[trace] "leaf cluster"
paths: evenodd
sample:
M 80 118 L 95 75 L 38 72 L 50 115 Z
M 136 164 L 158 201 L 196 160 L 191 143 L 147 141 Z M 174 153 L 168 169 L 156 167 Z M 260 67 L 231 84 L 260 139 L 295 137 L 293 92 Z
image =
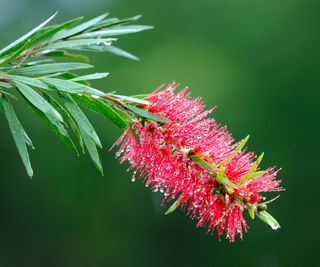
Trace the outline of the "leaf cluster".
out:
M 125 128 L 128 124 L 128 120 L 134 111 L 130 111 L 130 104 L 139 111 L 134 105 L 145 101 L 134 97 L 126 97 L 104 92 L 93 87 L 90 82 L 93 80 L 105 78 L 109 73 L 88 73 L 84 75 L 78 75 L 77 70 L 89 70 L 94 67 L 88 63 L 89 59 L 83 54 L 89 52 L 106 52 L 136 60 L 139 58 L 113 45 L 119 36 L 142 31 L 153 28 L 149 26 L 132 24 L 142 16 L 135 16 L 127 19 L 109 18 L 107 13 L 84 22 L 82 16 L 56 25 L 47 26 L 56 15 L 56 13 L 32 30 L 0 50 L 0 110 L 5 116 L 20 156 L 29 176 L 33 177 L 33 171 L 31 166 L 28 148 L 34 148 L 32 141 L 26 132 L 15 111 L 14 106 L 17 99 L 22 98 L 53 132 L 69 148 L 77 155 L 81 152 L 88 152 L 97 169 L 103 174 L 103 170 L 97 148 L 102 146 L 97 133 L 81 108 L 84 107 L 110 120 L 118 127 Z

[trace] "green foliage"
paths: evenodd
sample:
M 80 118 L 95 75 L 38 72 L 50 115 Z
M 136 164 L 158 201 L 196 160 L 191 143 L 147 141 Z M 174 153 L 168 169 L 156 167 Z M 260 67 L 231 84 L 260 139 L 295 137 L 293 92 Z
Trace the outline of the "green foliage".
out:
M 103 92 L 92 87 L 89 81 L 105 78 L 109 73 L 89 73 L 82 75 L 73 74 L 79 70 L 87 70 L 94 67 L 86 62 L 90 60 L 81 53 L 85 51 L 106 52 L 138 61 L 137 57 L 115 46 L 116 37 L 120 35 L 138 32 L 153 28 L 145 25 L 127 25 L 142 17 L 138 16 L 125 19 L 107 18 L 107 13 L 80 24 L 82 17 L 76 18 L 60 24 L 50 26 L 46 26 L 56 15 L 52 16 L 26 34 L 0 50 L 0 112 L 4 113 L 17 148 L 29 176 L 33 176 L 33 171 L 31 167 L 27 146 L 33 147 L 31 140 L 26 133 L 16 114 L 9 98 L 18 99 L 14 91 L 24 99 L 27 104 L 49 127 L 58 138 L 77 155 L 79 155 L 77 144 L 83 152 L 87 150 L 94 164 L 102 175 L 103 171 L 97 148 L 102 147 L 99 137 L 79 105 L 97 113 L 112 122 L 121 129 L 127 127 L 132 116 L 136 116 L 161 121 L 156 115 L 149 114 L 135 105 L 148 103 L 143 98 L 127 97 Z M 78 52 L 77 54 L 69 53 L 70 49 Z

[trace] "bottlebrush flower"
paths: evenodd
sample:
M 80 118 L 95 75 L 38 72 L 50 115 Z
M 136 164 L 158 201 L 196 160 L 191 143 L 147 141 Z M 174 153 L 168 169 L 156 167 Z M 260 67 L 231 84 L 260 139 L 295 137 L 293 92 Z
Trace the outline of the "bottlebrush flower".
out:
M 154 191 L 160 190 L 164 194 L 163 205 L 175 199 L 174 204 L 168 209 L 167 214 L 180 206 L 192 218 L 197 220 L 197 227 L 206 226 L 209 231 L 217 230 L 219 240 L 223 232 L 232 243 L 238 233 L 243 238 L 243 230 L 247 231 L 247 225 L 242 213 L 246 208 L 252 218 L 256 215 L 275 229 L 279 227 L 275 219 L 265 211 L 267 202 L 260 203 L 266 199 L 260 193 L 282 190 L 276 177 L 278 170 L 271 168 L 259 172 L 258 167 L 262 157 L 256 158 L 253 152 L 246 152 L 243 148 L 248 138 L 236 143 L 226 129 L 216 123 L 214 119 L 207 116 L 214 110 L 205 110 L 201 98 L 192 99 L 186 88 L 175 94 L 178 85 L 170 84 L 164 90 L 158 89 L 147 97 L 148 105 L 140 105 L 140 108 L 167 120 L 159 122 L 140 117 L 133 119 L 130 125 L 116 143 L 121 146 L 117 154 L 121 162 L 129 161 L 130 168 L 134 170 L 133 181 L 137 177 L 142 180 Z

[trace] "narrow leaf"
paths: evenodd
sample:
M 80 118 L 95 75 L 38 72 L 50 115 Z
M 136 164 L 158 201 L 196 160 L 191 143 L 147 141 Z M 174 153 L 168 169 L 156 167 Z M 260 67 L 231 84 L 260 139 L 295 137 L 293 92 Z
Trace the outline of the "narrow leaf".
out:
M 264 156 L 264 153 L 262 153 L 251 167 L 249 171 L 249 173 L 253 173 L 258 167 L 262 160 Z
M 250 135 L 246 135 L 248 136 L 242 140 L 235 149 L 236 152 L 241 151 L 249 139 Z
M 43 89 L 50 90 L 50 89 L 49 85 L 45 83 L 40 80 L 33 78 L 21 76 L 15 75 L 7 75 L 5 76 L 11 79 L 15 82 L 19 82 L 35 87 Z
M 241 179 L 239 182 L 241 183 L 239 184 L 243 184 L 247 182 L 256 177 L 256 175 L 252 175 L 258 167 L 262 160 L 264 155 L 264 153 L 262 153 L 250 168 L 248 172 L 248 174 L 247 174 L 242 178 Z
M 83 17 L 79 17 L 65 22 L 61 24 L 52 26 L 47 29 L 43 29 L 39 31 L 37 35 L 32 40 L 32 44 L 34 44 L 46 39 L 52 36 L 60 31 L 77 23 L 83 19 Z
M 24 97 L 33 105 L 42 112 L 46 114 L 46 115 L 54 120 L 56 120 L 59 122 L 63 122 L 63 119 L 59 112 L 52 107 L 45 99 L 30 87 L 29 86 L 19 82 L 14 83 L 16 84 L 17 88 Z
M 7 88 L 8 89 L 12 88 L 12 85 L 10 83 L 6 82 L 0 82 L 0 87 Z
M 31 177 L 33 176 L 33 172 L 30 161 L 29 155 L 26 144 L 25 139 L 25 132 L 20 123 L 17 117 L 11 104 L 8 99 L 5 95 L 2 95 L 2 99 L 3 107 L 9 126 L 11 132 L 18 150 L 18 151 L 29 176 Z
M 98 23 L 92 27 L 91 27 L 84 32 L 92 32 L 104 28 L 120 24 L 124 24 L 126 23 L 135 21 L 141 18 L 143 16 L 141 15 L 137 15 L 135 16 L 123 19 L 114 18 L 110 18 L 102 21 Z
M 269 225 L 273 230 L 278 230 L 276 229 L 280 228 L 280 226 L 278 222 L 276 221 L 274 217 L 269 214 L 268 212 L 264 211 L 259 211 L 261 212 L 257 212 L 256 214 L 261 220 Z
M 73 81 L 83 81 L 90 80 L 101 79 L 106 77 L 110 74 L 105 72 L 106 73 L 97 73 L 86 75 L 81 76 L 71 79 Z
M 260 203 L 260 205 L 265 205 L 273 202 L 281 196 L 279 195 L 270 200 Z
M 69 53 L 65 51 L 61 50 L 49 50 L 51 49 L 42 51 L 36 55 L 42 55 L 48 57 L 55 57 L 70 58 L 76 60 L 77 60 L 88 63 L 89 62 L 89 58 L 87 56 L 79 54 Z
M 218 183 L 222 183 L 224 175 L 224 166 L 222 163 L 219 168 L 219 170 L 217 174 L 217 178 L 216 179 Z
M 121 100 L 126 100 L 124 101 L 135 103 L 149 105 L 150 103 L 146 100 L 139 98 L 138 98 L 127 96 L 113 94 L 111 95 Z
M 64 121 L 68 124 L 75 135 L 84 154 L 84 149 L 82 137 L 81 137 L 79 129 L 72 117 L 70 115 L 64 108 L 61 104 L 56 101 L 53 97 L 48 94 L 44 92 L 42 92 L 43 97 L 62 115 Z
M 93 162 L 95 166 L 102 176 L 104 175 L 103 168 L 100 159 L 95 143 L 93 139 L 85 133 L 84 133 L 82 129 L 80 127 L 80 131 L 85 145 Z
M 79 155 L 78 151 L 75 145 L 72 140 L 69 136 L 68 133 L 65 128 L 64 125 L 53 119 L 51 117 L 44 113 L 26 99 L 30 104 L 30 106 L 33 110 L 48 126 L 59 139 L 65 143 L 67 147 L 77 155 Z
M 141 144 L 141 140 L 137 132 L 137 130 L 133 122 L 131 121 L 130 120 L 128 127 L 129 125 L 129 129 L 130 127 L 131 132 L 134 136 L 138 142 L 140 144 Z
M 168 123 L 170 121 L 165 118 L 152 113 L 147 111 L 143 109 L 137 108 L 138 107 L 128 105 L 128 108 L 133 112 L 142 117 L 155 121 L 160 122 L 164 122 Z
M 11 71 L 11 74 L 25 76 L 35 76 L 35 75 L 39 76 L 47 74 L 59 72 L 63 72 L 73 70 L 86 69 L 91 68 L 94 66 L 84 63 L 73 63 L 67 62 L 69 63 L 56 63 L 42 64 L 31 66 L 19 68 L 15 69 Z
M 72 95 L 73 99 L 77 102 L 89 109 L 108 119 L 116 125 L 121 129 L 122 129 L 126 128 L 128 124 L 122 117 L 122 116 L 117 113 L 114 109 L 104 102 L 100 100 L 88 96 L 84 96 Z
M 41 78 L 41 82 L 42 81 L 50 85 L 60 91 L 63 92 L 75 94 L 85 94 L 99 96 L 103 96 L 106 94 L 103 92 L 98 90 L 82 84 L 76 82 L 54 78 Z
M 84 33 L 77 36 L 77 38 L 89 38 L 102 37 L 106 37 L 122 35 L 127 34 L 140 32 L 146 30 L 153 29 L 153 27 L 152 26 L 142 25 L 127 25 L 125 26 L 118 26 L 110 27 L 104 30 L 97 31 Z
M 102 147 L 100 140 L 93 127 L 85 115 L 79 107 L 71 97 L 66 98 L 68 99 L 67 101 L 65 96 L 64 98 L 65 102 L 65 106 L 77 123 L 80 130 L 82 129 L 89 136 L 94 140 L 96 145 L 100 147 Z
M 21 37 L 4 48 L 0 50 L 0 56 L 4 56 L 18 49 L 23 45 L 25 40 L 26 40 L 32 35 L 43 27 L 49 22 L 56 16 L 57 12 L 56 13 L 42 23 L 26 34 Z
M 252 219 L 256 218 L 255 217 L 255 212 L 253 208 L 251 207 L 247 207 L 249 215 L 251 218 Z
M 1 91 L 0 92 L 0 112 L 3 112 L 3 106 L 2 101 L 3 103 Z
M 201 158 L 197 155 L 191 155 L 190 157 L 193 162 L 194 162 L 201 167 L 207 169 L 212 170 L 214 169 L 213 165 L 208 163 L 208 162 Z
M 111 46 L 106 46 L 105 51 L 115 55 L 130 59 L 132 60 L 139 61 L 139 58 L 132 54 L 124 50 L 114 46 L 110 45 Z
M 23 128 L 23 130 L 25 143 L 30 147 L 33 149 L 34 149 L 34 147 L 32 141 L 25 131 Z M 22 124 L 21 127 L 22 129 Z
M 137 99 L 144 99 L 148 97 L 149 96 L 151 95 L 148 94 L 141 94 L 137 95 L 133 95 L 129 97 L 131 97 Z
M 167 215 L 175 211 L 181 204 L 181 200 L 179 199 L 177 199 L 169 208 L 165 213 L 165 215 Z
M 19 66 L 24 67 L 37 65 L 42 64 L 49 63 L 51 63 L 55 62 L 51 59 L 46 59 L 42 60 L 31 61 L 24 63 L 20 63 Z
M 29 44 L 30 42 L 30 40 L 27 40 L 22 46 L 7 57 L 3 59 L 0 61 L 0 65 L 4 65 L 11 62 L 21 54 Z
M 76 26 L 70 29 L 68 29 L 62 30 L 55 35 L 54 36 L 52 41 L 55 40 L 63 39 L 68 37 L 73 36 L 77 34 L 82 32 L 92 26 L 98 23 L 104 19 L 106 16 L 107 18 L 108 13 L 105 13 L 95 18 Z
M 62 49 L 77 49 L 82 47 L 86 47 L 92 45 L 103 44 L 106 46 L 111 45 L 112 41 L 116 40 L 115 39 L 107 38 L 103 39 L 88 39 L 74 40 L 64 41 L 60 41 L 53 43 L 51 43 L 44 47 L 44 49 L 49 49 L 53 50 Z
M 87 118 L 79 107 L 75 102 L 70 96 L 64 95 L 62 98 L 64 102 L 66 108 L 69 112 L 76 122 L 79 129 L 85 145 L 88 151 L 90 156 L 94 163 L 96 167 L 100 172 L 103 176 L 103 170 L 102 166 L 96 146 L 97 145 L 101 147 L 101 144 L 99 139 L 94 129 L 90 123 Z

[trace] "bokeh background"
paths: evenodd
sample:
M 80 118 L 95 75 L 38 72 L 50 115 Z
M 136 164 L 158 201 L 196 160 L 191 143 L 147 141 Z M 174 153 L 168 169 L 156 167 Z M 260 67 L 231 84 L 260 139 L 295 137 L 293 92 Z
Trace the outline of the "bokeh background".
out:
M 92 62 L 101 71 L 111 71 L 110 77 L 94 85 L 107 91 L 116 90 L 124 95 L 149 92 L 161 84 L 174 80 L 190 87 L 193 96 L 202 96 L 208 107 L 219 106 L 213 115 L 219 123 L 226 124 L 237 140 L 251 133 L 249 148 L 257 153 L 265 152 L 263 167 L 276 165 L 283 168 L 279 176 L 286 190 L 276 202 L 269 207 L 282 226 L 280 230 L 274 231 L 257 219 L 253 222 L 248 218 L 250 229 L 243 240 L 230 245 L 226 240 L 217 241 L 217 236 L 206 234 L 204 229 L 197 229 L 194 222 L 180 212 L 164 217 L 165 207 L 160 206 L 161 194 L 152 193 L 139 182 L 132 183 L 125 167 L 120 165 L 108 149 L 120 133 L 112 124 L 94 115 L 89 115 L 101 136 L 105 147 L 101 152 L 106 177 L 100 177 L 87 155 L 77 159 L 24 104 L 16 105 L 23 123 L 37 148 L 31 154 L 35 175 L 33 180 L 28 179 L 3 116 L 0 119 L 0 266 L 249 266 L 265 267 L 274 266 L 320 266 L 318 251 L 319 241 L 319 153 L 319 110 L 320 106 L 319 69 L 319 50 L 320 2 L 305 0 L 210 0 L 182 0 L 160 1 L 134 0 L 0 0 L 0 16 L 1 46 L 5 45 L 33 27 L 57 10 L 61 11 L 56 22 L 83 15 L 89 18 L 109 10 L 112 16 L 127 17 L 138 14 L 144 15 L 140 23 L 155 25 L 155 30 L 122 37 L 117 44 L 142 58 L 140 63 L 110 55 L 92 54 Z

